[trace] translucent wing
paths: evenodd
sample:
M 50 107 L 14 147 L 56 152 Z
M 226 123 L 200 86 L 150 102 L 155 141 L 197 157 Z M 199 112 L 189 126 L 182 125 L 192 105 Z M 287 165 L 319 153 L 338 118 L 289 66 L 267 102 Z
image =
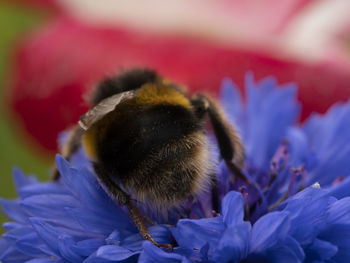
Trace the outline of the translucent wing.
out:
M 97 122 L 99 120 L 108 113 L 112 111 L 119 103 L 127 99 L 133 98 L 135 95 L 135 91 L 128 91 L 126 92 L 120 93 L 109 97 L 103 100 L 102 101 L 92 108 L 86 113 L 80 117 L 79 125 L 85 130 L 89 129 L 93 123 Z

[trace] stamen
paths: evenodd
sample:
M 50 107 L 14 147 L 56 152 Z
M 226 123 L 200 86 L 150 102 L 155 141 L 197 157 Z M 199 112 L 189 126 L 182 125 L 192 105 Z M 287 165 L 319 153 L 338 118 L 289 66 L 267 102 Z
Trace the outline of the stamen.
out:
M 301 181 L 301 185 L 304 189 L 306 186 L 306 178 L 307 172 L 304 166 L 303 166 L 301 167 L 300 168 Z
M 271 171 L 270 173 L 270 177 L 268 182 L 266 186 L 264 187 L 263 192 L 265 195 L 266 193 L 269 189 L 273 183 L 277 178 L 277 173 Z
M 340 183 L 344 181 L 345 177 L 343 176 L 339 176 L 332 182 L 332 186 L 338 185 Z
M 239 189 L 239 190 L 241 193 L 245 203 L 246 201 L 247 203 L 248 192 L 246 187 L 245 186 L 241 186 Z
M 214 210 L 212 210 L 212 215 L 213 217 L 217 217 L 221 215 L 222 214 L 218 213 Z
M 295 193 L 292 193 L 293 187 L 294 187 L 298 177 L 299 176 L 301 177 L 300 184 L 296 192 L 298 192 L 305 188 L 305 183 L 306 171 L 303 166 L 298 168 L 292 168 L 291 170 L 293 174 L 292 175 L 291 180 L 288 186 L 288 190 L 274 203 L 269 206 L 268 209 L 270 211 L 276 208 L 277 207 L 291 195 Z
M 288 147 L 288 143 L 285 139 L 278 148 L 276 152 L 272 158 L 271 166 L 271 170 L 275 172 L 277 172 L 277 169 L 282 169 L 287 165 L 288 157 L 289 159 Z
M 273 183 L 277 178 L 277 174 L 279 174 L 282 170 L 286 168 L 288 161 L 289 156 L 287 146 L 288 148 L 288 143 L 285 139 L 279 147 L 276 152 L 272 159 L 270 169 L 270 177 L 269 181 L 265 187 L 264 187 L 263 191 L 264 195 L 269 189 Z
M 284 201 L 288 198 L 289 194 L 289 193 L 287 190 L 277 201 L 268 207 L 268 211 L 274 210 L 277 207 Z
M 293 172 L 291 180 L 288 187 L 288 195 L 290 195 L 292 191 L 292 189 L 296 180 L 296 178 L 298 175 L 298 170 L 296 169 L 292 169 L 292 173 Z

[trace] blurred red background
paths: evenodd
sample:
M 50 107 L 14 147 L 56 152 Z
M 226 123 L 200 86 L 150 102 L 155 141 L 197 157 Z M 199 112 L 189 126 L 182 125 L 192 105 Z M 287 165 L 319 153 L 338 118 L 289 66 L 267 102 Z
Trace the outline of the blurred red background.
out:
M 177 5 L 168 7 L 157 0 L 153 0 L 148 6 L 131 0 L 128 4 L 117 1 L 105 1 L 103 6 L 92 1 L 53 1 L 38 0 L 29 2 L 24 0 L 19 2 L 27 4 L 32 3 L 48 6 L 51 13 L 50 19 L 29 36 L 21 40 L 15 56 L 14 75 L 10 82 L 8 93 L 9 103 L 14 118 L 45 152 L 53 152 L 57 150 L 56 138 L 58 133 L 75 123 L 88 107 L 84 101 L 84 95 L 103 77 L 131 67 L 149 67 L 155 69 L 161 74 L 188 87 L 191 92 L 206 90 L 216 95 L 223 77 L 231 77 L 240 88 L 244 87 L 244 75 L 249 70 L 253 70 L 256 80 L 273 74 L 279 83 L 294 82 L 299 86 L 299 98 L 303 104 L 302 121 L 313 111 L 325 112 L 332 103 L 346 100 L 350 94 L 350 51 L 347 30 L 350 18 L 343 18 L 339 11 L 349 6 L 344 2 L 332 5 L 319 1 L 288 1 L 282 2 L 273 0 L 244 2 L 220 1 L 214 4 L 210 1 L 180 1 Z M 338 21 L 325 28 L 322 20 L 314 25 L 316 20 L 325 15 Z M 308 37 L 308 32 L 313 32 L 312 43 Z M 318 30 L 322 25 L 324 30 Z

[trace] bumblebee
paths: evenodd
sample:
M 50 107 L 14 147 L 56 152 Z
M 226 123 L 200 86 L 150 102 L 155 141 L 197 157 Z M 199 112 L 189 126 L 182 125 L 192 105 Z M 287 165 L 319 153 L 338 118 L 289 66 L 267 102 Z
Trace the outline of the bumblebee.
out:
M 206 133 L 206 123 L 209 118 L 216 137 L 221 156 L 234 175 L 246 180 L 239 168 L 243 166 L 244 160 L 244 149 L 237 132 L 229 123 L 222 111 L 215 101 L 207 96 L 200 94 L 190 97 L 178 86 L 167 81 L 152 70 L 144 69 L 133 69 L 118 76 L 114 76 L 104 79 L 97 87 L 92 97 L 93 107 L 80 118 L 79 125 L 75 128 L 63 149 L 62 154 L 68 160 L 81 145 L 92 162 L 97 177 L 107 192 L 121 204 L 128 207 L 131 217 L 143 237 L 158 246 L 172 248 L 166 244 L 157 244 L 150 235 L 144 220 L 134 201 L 148 204 L 156 208 L 169 208 L 175 206 L 185 200 L 191 195 L 195 195 L 204 190 L 213 180 L 213 169 L 215 163 L 210 155 L 210 149 Z M 52 178 L 54 181 L 60 177 L 57 169 Z

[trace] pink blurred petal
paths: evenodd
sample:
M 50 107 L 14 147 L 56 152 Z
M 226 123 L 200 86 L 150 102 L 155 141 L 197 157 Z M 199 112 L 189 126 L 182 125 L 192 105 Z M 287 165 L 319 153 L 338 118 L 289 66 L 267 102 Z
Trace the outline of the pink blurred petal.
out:
M 17 59 L 15 84 L 12 90 L 11 105 L 27 131 L 47 149 L 56 150 L 56 140 L 58 132 L 75 123 L 79 117 L 87 109 L 82 96 L 90 89 L 91 85 L 107 74 L 112 74 L 119 70 L 135 66 L 145 66 L 153 68 L 174 81 L 188 85 L 192 92 L 206 90 L 216 93 L 223 77 L 230 76 L 242 88 L 244 75 L 247 70 L 253 70 L 257 79 L 270 75 L 275 75 L 280 83 L 295 81 L 300 85 L 299 99 L 304 103 L 303 119 L 313 110 L 324 112 L 334 101 L 345 100 L 350 94 L 348 87 L 350 80 L 349 68 L 332 69 L 323 65 L 309 65 L 281 58 L 274 55 L 258 52 L 246 51 L 241 48 L 227 47 L 194 39 L 145 33 L 119 28 L 104 28 L 85 25 L 71 18 L 62 17 L 24 42 L 19 49 Z

